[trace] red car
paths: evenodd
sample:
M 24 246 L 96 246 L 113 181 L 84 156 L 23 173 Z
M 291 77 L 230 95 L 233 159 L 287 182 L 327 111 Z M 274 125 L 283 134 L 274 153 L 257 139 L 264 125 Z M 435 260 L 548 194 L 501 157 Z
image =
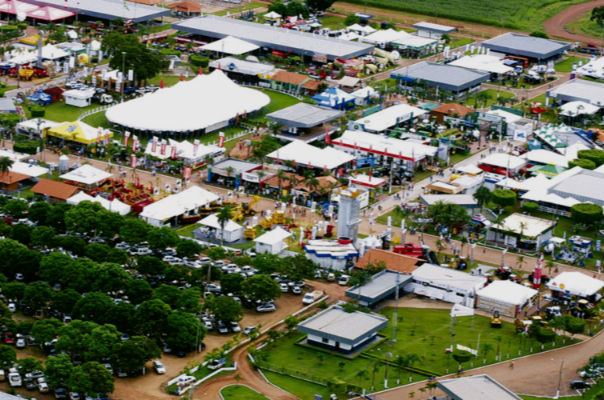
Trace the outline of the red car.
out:
M 7 332 L 6 334 L 5 332 L 4 340 L 5 344 L 9 345 L 13 345 L 15 343 L 15 339 L 12 333 L 11 332 Z

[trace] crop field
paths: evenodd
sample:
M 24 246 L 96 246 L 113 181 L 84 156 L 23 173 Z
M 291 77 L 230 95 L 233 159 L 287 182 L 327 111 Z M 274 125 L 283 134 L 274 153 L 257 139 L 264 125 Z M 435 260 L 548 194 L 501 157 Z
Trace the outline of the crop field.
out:
M 538 31 L 545 20 L 572 5 L 584 2 L 587 0 L 511 0 L 498 2 L 479 0 L 404 0 L 346 0 L 346 2 L 427 15 L 435 17 L 443 17 L 477 23 L 530 31 Z

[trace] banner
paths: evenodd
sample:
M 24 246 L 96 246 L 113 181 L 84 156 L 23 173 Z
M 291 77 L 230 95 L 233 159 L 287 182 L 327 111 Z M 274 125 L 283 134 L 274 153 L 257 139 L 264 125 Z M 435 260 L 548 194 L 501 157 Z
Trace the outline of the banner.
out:
M 131 157 L 131 168 L 133 168 L 133 169 L 137 167 L 137 158 L 135 154 L 132 154 Z
M 189 166 L 185 166 L 183 170 L 183 178 L 184 180 L 188 180 L 191 178 L 192 172 L 192 167 Z
M 129 130 L 128 132 L 127 130 L 124 134 L 124 146 L 127 147 L 128 145 L 130 134 Z
M 225 139 L 225 135 L 223 131 L 219 132 L 218 145 L 218 147 L 223 148 L 224 146 Z

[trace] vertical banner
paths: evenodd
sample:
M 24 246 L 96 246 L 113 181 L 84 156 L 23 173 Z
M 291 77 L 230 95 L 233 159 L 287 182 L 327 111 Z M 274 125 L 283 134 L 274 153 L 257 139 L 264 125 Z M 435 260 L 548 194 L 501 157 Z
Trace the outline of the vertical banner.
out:
M 188 180 L 191 178 L 192 172 L 192 167 L 190 166 L 185 166 L 183 170 L 183 178 L 184 180 Z
M 131 168 L 133 168 L 133 169 L 137 167 L 137 158 L 135 154 L 132 154 L 131 157 Z
M 218 147 L 222 148 L 224 147 L 225 137 L 225 133 L 221 131 L 220 133 L 219 131 L 218 146 Z
M 124 146 L 127 147 L 128 145 L 130 134 L 129 130 L 128 132 L 127 130 L 124 134 Z

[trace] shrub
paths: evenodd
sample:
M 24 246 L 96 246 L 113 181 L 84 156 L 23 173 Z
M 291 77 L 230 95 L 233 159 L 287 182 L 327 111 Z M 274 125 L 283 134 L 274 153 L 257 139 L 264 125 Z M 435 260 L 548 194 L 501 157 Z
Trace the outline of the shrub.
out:
M 529 36 L 541 38 L 547 39 L 550 37 L 547 34 L 541 31 L 535 31 L 529 34 L 531 35 Z
M 569 168 L 574 168 L 572 167 L 578 166 L 582 168 L 592 170 L 596 168 L 596 166 L 595 162 L 589 159 L 583 158 L 578 158 L 574 160 L 569 162 Z
M 352 14 L 350 15 L 349 15 L 345 18 L 344 23 L 347 26 L 353 25 L 359 23 L 360 23 L 360 18 L 357 16 L 353 14 Z
M 511 190 L 507 189 L 494 189 L 491 194 L 491 200 L 496 204 L 502 207 L 511 206 L 515 205 L 517 200 L 517 196 L 515 192 Z
M 566 329 L 569 333 L 576 334 L 583 333 L 586 324 L 584 319 L 574 317 L 570 317 L 566 322 Z
M 600 205 L 589 203 L 580 203 L 571 207 L 571 218 L 576 222 L 580 223 L 591 224 L 596 222 L 602 218 L 603 209 Z
M 453 350 L 452 357 L 459 363 L 463 363 L 468 361 L 472 358 L 472 354 L 470 352 L 466 351 L 459 350 L 455 350 L 454 352 Z
M 37 153 L 37 149 L 39 145 L 39 142 L 34 140 L 27 140 L 29 141 L 15 142 L 13 146 L 14 151 L 29 154 L 35 154 Z
M 578 158 L 583 159 L 587 159 L 593 161 L 596 165 L 597 166 L 604 164 L 604 150 L 594 149 L 590 149 L 586 150 L 580 150 L 578 153 Z
M 198 67 L 207 68 L 209 63 L 209 57 L 194 54 L 192 55 L 191 55 L 189 59 L 190 63 Z
M 543 343 L 550 342 L 554 340 L 555 334 L 551 329 L 540 327 L 537 332 L 537 333 L 536 337 L 539 342 Z
M 522 210 L 523 210 L 530 213 L 537 211 L 539 206 L 538 205 L 537 203 L 528 201 L 522 204 Z

